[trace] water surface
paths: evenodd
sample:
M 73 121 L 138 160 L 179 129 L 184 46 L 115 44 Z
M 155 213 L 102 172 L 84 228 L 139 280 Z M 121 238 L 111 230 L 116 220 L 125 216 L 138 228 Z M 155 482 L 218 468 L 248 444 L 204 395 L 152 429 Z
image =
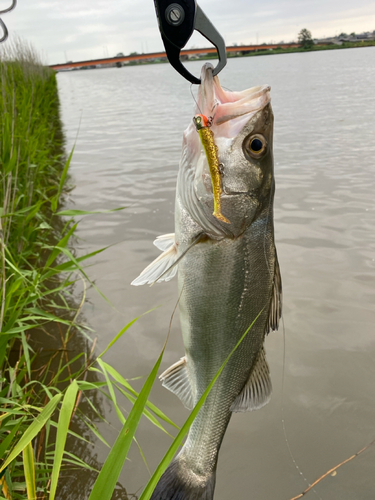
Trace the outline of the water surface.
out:
M 271 402 L 260 411 L 234 415 L 225 437 L 219 459 L 215 500 L 288 500 L 302 491 L 311 482 L 358 451 L 375 438 L 375 307 L 375 133 L 375 48 L 344 50 L 231 59 L 220 77 L 223 85 L 235 91 L 266 83 L 272 86 L 272 101 L 275 117 L 275 234 L 283 282 L 285 330 L 268 335 L 266 347 L 274 389 Z M 70 173 L 75 186 L 66 205 L 70 208 L 96 210 L 127 206 L 122 212 L 84 218 L 79 224 L 77 251 L 82 254 L 109 245 L 87 272 L 115 307 L 111 308 L 92 289 L 83 313 L 97 333 L 99 353 L 129 320 L 158 305 L 162 306 L 141 318 L 108 354 L 106 360 L 127 378 L 148 374 L 158 355 L 168 332 L 170 318 L 177 299 L 177 280 L 149 287 L 130 287 L 130 283 L 159 253 L 151 243 L 156 236 L 174 231 L 174 194 L 183 131 L 192 118 L 194 104 L 189 85 L 168 64 L 63 73 L 58 75 L 63 120 L 70 149 L 77 140 Z M 353 500 L 370 500 L 375 495 L 375 447 L 370 448 L 320 483 L 306 498 Z M 151 470 L 157 466 L 171 439 L 144 420 L 137 435 Z M 135 445 L 119 479 L 130 493 L 140 492 L 150 476 Z M 156 383 L 151 398 L 171 418 L 182 425 L 188 414 L 176 397 Z M 177 361 L 184 354 L 177 314 L 161 369 Z M 115 413 L 105 403 L 106 415 L 112 426 L 100 426 L 106 438 L 113 443 L 120 426 Z M 189 63 L 189 70 L 199 75 L 201 62 Z M 108 451 L 98 444 L 98 460 L 104 460 Z M 88 492 L 81 492 L 79 498 L 87 498 Z M 284 419 L 288 443 L 283 432 Z M 133 383 L 140 389 L 141 380 Z

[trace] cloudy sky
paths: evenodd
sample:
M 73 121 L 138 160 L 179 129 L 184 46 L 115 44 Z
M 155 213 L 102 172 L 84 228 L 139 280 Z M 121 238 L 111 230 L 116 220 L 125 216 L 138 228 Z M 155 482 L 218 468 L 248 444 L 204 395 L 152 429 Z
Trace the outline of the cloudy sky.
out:
M 11 33 L 15 33 L 31 42 L 43 56 L 43 60 L 49 64 L 92 59 L 115 55 L 119 52 L 126 54 L 133 52 L 155 52 L 163 49 L 155 14 L 153 0 L 19 0 L 15 10 L 1 17 Z M 287 41 L 295 40 L 300 29 L 307 27 L 312 33 L 313 37 L 333 36 L 342 32 L 359 32 L 375 30 L 375 0 L 278 0 L 265 0 L 255 2 L 250 0 L 199 0 L 199 5 L 223 36 L 227 45 L 235 43 L 255 43 Z M 187 48 L 193 46 L 203 47 L 208 45 L 197 33 L 188 43 Z M 6 8 L 11 4 L 11 0 L 0 0 L 0 9 Z

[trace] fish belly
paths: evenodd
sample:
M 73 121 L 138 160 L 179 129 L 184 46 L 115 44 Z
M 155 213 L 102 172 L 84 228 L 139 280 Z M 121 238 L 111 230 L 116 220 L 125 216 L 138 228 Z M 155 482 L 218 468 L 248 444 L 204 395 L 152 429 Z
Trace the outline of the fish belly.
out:
M 189 251 L 179 265 L 180 313 L 183 338 L 186 354 L 188 371 L 192 389 L 194 404 L 197 402 L 227 357 L 250 325 L 256 320 L 245 338 L 232 356 L 210 393 L 203 407 L 192 425 L 186 442 L 180 456 L 187 468 L 199 475 L 209 474 L 215 470 L 218 452 L 231 415 L 230 407 L 245 385 L 263 343 L 272 287 L 275 253 L 271 244 L 265 249 L 264 241 L 273 239 L 264 239 L 264 227 L 260 238 L 251 227 L 238 239 L 208 240 L 198 244 Z

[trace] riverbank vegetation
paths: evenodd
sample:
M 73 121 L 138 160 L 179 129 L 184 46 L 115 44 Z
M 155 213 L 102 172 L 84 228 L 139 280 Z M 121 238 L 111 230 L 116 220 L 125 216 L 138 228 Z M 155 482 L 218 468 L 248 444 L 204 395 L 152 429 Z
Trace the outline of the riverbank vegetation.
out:
M 16 42 L 2 50 L 0 68 L 0 123 L 1 131 L 0 160 L 1 164 L 0 183 L 0 388 L 1 407 L 0 426 L 0 481 L 2 498 L 43 498 L 51 479 L 53 456 L 48 456 L 53 424 L 50 418 L 62 399 L 61 384 L 70 369 L 59 345 L 50 353 L 44 365 L 38 363 L 38 350 L 42 349 L 45 336 L 50 339 L 55 331 L 65 327 L 65 348 L 73 327 L 78 328 L 67 294 L 74 280 L 71 273 L 79 268 L 79 263 L 67 249 L 75 228 L 71 221 L 66 224 L 55 216 L 66 178 L 70 159 L 65 163 L 55 74 L 41 63 L 34 51 L 28 44 Z M 58 358 L 59 372 L 51 373 L 50 367 L 54 358 Z
M 87 286 L 94 286 L 82 266 L 84 261 L 105 249 L 101 249 L 76 258 L 72 243 L 77 226 L 72 216 L 90 213 L 71 210 L 59 211 L 67 189 L 66 184 L 71 157 L 65 157 L 56 78 L 54 71 L 45 67 L 29 45 L 17 41 L 0 53 L 0 124 L 1 130 L 0 153 L 0 449 L 0 499 L 54 500 L 67 498 L 72 487 L 80 498 L 86 498 L 96 479 L 100 466 L 87 451 L 94 440 L 110 446 L 101 435 L 96 424 L 103 419 L 101 412 L 101 400 L 106 397 L 113 406 L 122 425 L 126 422 L 127 406 L 131 407 L 139 396 L 127 380 L 101 358 L 138 318 L 127 324 L 101 354 L 95 356 L 95 345 L 90 330 L 84 323 L 80 314 Z M 163 413 L 145 398 L 137 418 L 144 416 L 162 431 L 169 433 L 163 426 L 176 427 Z M 66 480 L 63 475 L 79 468 L 86 469 L 84 483 L 78 485 L 73 473 Z M 127 499 L 125 489 L 115 483 L 113 498 Z
M 274 49 L 259 50 L 245 54 L 241 54 L 241 56 L 252 56 L 267 55 L 287 53 L 304 52 L 309 52 L 331 50 L 354 48 L 366 47 L 375 46 L 375 40 L 371 40 L 367 41 L 349 42 L 344 42 L 340 45 L 336 44 L 317 44 L 307 47 L 300 46 L 300 47 L 283 48 L 279 47 Z M 234 56 L 228 56 L 229 57 L 236 57 Z

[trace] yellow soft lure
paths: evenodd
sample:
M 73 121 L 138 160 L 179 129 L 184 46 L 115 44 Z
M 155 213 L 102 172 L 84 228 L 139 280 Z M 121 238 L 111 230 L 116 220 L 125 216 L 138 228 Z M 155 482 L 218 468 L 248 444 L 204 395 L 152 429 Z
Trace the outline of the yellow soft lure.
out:
M 201 114 L 197 114 L 193 119 L 197 130 L 199 134 L 207 159 L 211 177 L 214 200 L 214 210 L 213 214 L 218 220 L 230 224 L 230 222 L 221 212 L 221 202 L 220 197 L 222 193 L 220 166 L 218 155 L 218 149 L 214 141 L 214 135 L 210 127 L 210 123 L 207 117 Z

